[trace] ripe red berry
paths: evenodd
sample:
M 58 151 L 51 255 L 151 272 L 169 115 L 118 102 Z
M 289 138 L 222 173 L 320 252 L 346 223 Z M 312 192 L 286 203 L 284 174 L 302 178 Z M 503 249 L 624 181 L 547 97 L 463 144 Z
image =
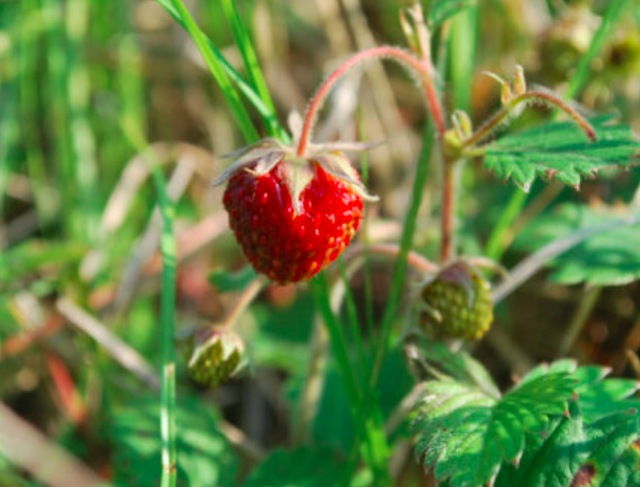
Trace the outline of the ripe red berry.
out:
M 214 181 L 214 186 L 229 181 L 223 199 L 231 227 L 245 254 L 257 272 L 262 273 L 280 284 L 295 282 L 310 278 L 338 257 L 350 242 L 358 228 L 362 213 L 363 200 L 376 201 L 375 197 L 369 196 L 343 151 L 366 151 L 376 145 L 357 143 L 310 144 L 307 157 L 300 157 L 293 147 L 287 146 L 275 139 L 264 139 L 229 156 L 236 157 L 235 162 Z
M 361 197 L 355 193 L 350 184 L 327 173 L 320 165 L 305 161 L 310 167 L 301 170 L 311 171 L 310 178 L 299 195 L 299 211 L 293 206 L 286 166 L 294 163 L 278 162 L 268 173 L 257 175 L 245 170 L 238 171 L 231 177 L 223 198 L 224 205 L 229 214 L 230 225 L 245 254 L 257 271 L 280 283 L 295 282 L 310 278 L 335 259 L 349 244 L 357 229 L 361 218 L 363 203 Z

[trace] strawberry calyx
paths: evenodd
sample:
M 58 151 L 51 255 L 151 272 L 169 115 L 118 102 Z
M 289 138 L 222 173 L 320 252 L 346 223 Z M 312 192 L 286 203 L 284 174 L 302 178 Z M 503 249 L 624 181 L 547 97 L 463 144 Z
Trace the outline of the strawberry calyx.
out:
M 377 143 L 340 142 L 323 144 L 311 144 L 306 157 L 297 156 L 295 148 L 287 145 L 274 138 L 266 138 L 239 150 L 228 154 L 221 157 L 235 159 L 233 163 L 214 180 L 213 185 L 217 186 L 223 184 L 240 171 L 245 171 L 257 178 L 265 175 L 273 170 L 278 166 L 284 183 L 291 197 L 291 201 L 294 213 L 298 216 L 303 210 L 302 194 L 316 175 L 316 166 L 321 167 L 325 172 L 347 184 L 353 192 L 366 201 L 377 201 L 378 197 L 369 194 L 360 179 L 358 174 L 347 157 L 345 152 L 360 152 L 372 149 Z

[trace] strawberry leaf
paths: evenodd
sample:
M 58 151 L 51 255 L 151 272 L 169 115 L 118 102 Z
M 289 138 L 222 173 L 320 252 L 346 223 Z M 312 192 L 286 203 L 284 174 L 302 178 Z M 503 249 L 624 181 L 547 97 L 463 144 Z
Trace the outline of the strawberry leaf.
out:
M 609 415 L 589 423 L 582 414 L 578 405 L 574 403 L 571 408 L 569 417 L 555 419 L 543 434 L 529 435 L 527 446 L 518 467 L 506 465 L 497 478 L 496 487 L 504 487 L 517 485 L 522 487 L 555 486 L 559 487 L 580 486 L 601 487 L 640 486 L 640 475 L 637 467 L 638 457 L 637 448 L 634 444 L 638 437 L 638 416 L 635 410 Z
M 562 415 L 577 383 L 567 371 L 549 371 L 534 377 L 525 379 L 504 396 L 497 398 L 487 392 L 470 376 L 448 377 L 438 373 L 439 378 L 422 383 L 426 393 L 416 407 L 417 417 L 413 425 L 418 437 L 417 452 L 426 468 L 434 468 L 435 477 L 440 481 L 448 480 L 452 487 L 474 487 L 493 481 L 500 470 L 503 463 L 516 461 L 522 455 L 525 445 L 525 432 L 541 432 L 547 425 L 549 416 Z
M 640 452 L 635 444 L 640 432 L 638 410 L 640 400 L 633 396 L 638 388 L 638 382 L 625 379 L 605 379 L 609 369 L 595 366 L 577 367 L 574 360 L 561 360 L 548 365 L 541 365 L 530 371 L 514 389 L 500 398 L 490 397 L 477 383 L 479 364 L 464 353 L 453 354 L 441 345 L 428 345 L 421 365 L 434 378 L 424 383 L 426 396 L 417 407 L 418 418 L 415 422 L 418 439 L 417 451 L 426 467 L 433 467 L 440 485 L 451 487 L 474 487 L 482 485 L 536 487 L 595 487 L 640 486 L 639 462 Z M 466 362 L 472 370 L 464 371 Z
M 556 180 L 578 188 L 583 177 L 593 177 L 601 169 L 616 167 L 620 168 L 629 167 L 640 163 L 640 142 L 635 140 L 629 127 L 625 125 L 612 124 L 611 114 L 590 119 L 598 139 L 592 143 L 575 123 L 567 122 L 557 122 L 548 124 L 501 138 L 487 146 L 484 163 L 486 168 L 505 180 L 511 179 L 527 192 L 536 177 Z
M 637 225 L 627 225 L 594 236 L 567 252 L 560 255 L 547 264 L 556 270 L 550 276 L 553 281 L 565 284 L 586 283 L 601 286 L 623 285 L 640 278 L 640 233 Z M 526 250 L 533 250 L 584 228 L 603 224 L 629 216 L 626 212 L 605 208 L 593 209 L 584 205 L 566 204 L 557 208 L 552 212 L 538 218 L 517 237 L 514 243 L 515 248 Z
M 610 369 L 598 366 L 587 366 L 577 367 L 575 360 L 565 359 L 554 362 L 550 365 L 541 365 L 535 368 L 527 374 L 527 379 L 535 378 L 550 373 L 570 373 L 577 383 L 575 390 L 581 411 L 587 422 L 591 422 L 616 412 L 620 412 L 635 408 L 640 410 L 640 399 L 632 397 L 639 388 L 639 383 L 635 380 L 615 378 L 604 379 L 610 373 Z

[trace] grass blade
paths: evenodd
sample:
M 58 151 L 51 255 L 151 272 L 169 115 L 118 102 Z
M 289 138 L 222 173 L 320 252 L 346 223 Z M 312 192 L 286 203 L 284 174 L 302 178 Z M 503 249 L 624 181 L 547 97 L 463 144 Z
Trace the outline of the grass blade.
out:
M 270 109 L 260 96 L 251 86 L 231 65 L 216 47 L 210 39 L 202 34 L 208 50 L 213 54 L 212 61 L 217 62 L 220 68 L 236 85 L 241 92 L 258 112 L 264 121 L 270 131 L 270 135 L 275 136 L 286 143 L 290 142 L 290 138 L 287 132 L 280 124 L 274 111 Z M 156 0 L 160 5 L 164 7 L 171 16 L 187 30 L 186 22 L 178 9 L 174 5 L 175 0 Z
M 71 159 L 74 166 L 75 180 L 78 189 L 79 201 L 82 208 L 84 232 L 91 241 L 95 238 L 98 225 L 99 211 L 98 165 L 97 161 L 95 136 L 89 119 L 91 87 L 89 70 L 83 55 L 83 46 L 85 45 L 90 17 L 90 3 L 86 0 L 69 0 L 66 5 L 66 14 L 65 18 L 68 43 L 68 56 L 69 62 L 67 82 L 67 91 L 69 115 L 70 153 Z
M 625 9 L 629 0 L 611 0 L 603 16 L 601 24 L 592 41 L 588 50 L 581 58 L 574 74 L 565 93 L 565 98 L 569 99 L 576 98 L 587 83 L 590 72 L 590 67 L 592 62 L 602 49 L 607 39 L 610 35 Z
M 240 130 L 246 142 L 249 143 L 259 139 L 259 135 L 250 117 L 228 77 L 207 41 L 206 37 L 200 29 L 187 9 L 184 5 L 181 0 L 171 0 L 171 3 L 182 22 L 185 28 L 195 43 L 204 59 L 206 64 L 223 94 L 234 116 Z M 162 4 L 166 3 L 161 1 Z
M 245 66 L 253 87 L 259 96 L 271 113 L 275 114 L 275 109 L 261 69 L 250 37 L 240 17 L 235 1 L 229 0 L 222 0 L 221 4 L 226 18 L 231 27 L 236 43 L 240 50 Z M 273 120 L 267 120 L 269 124 Z M 276 126 L 271 128 L 277 130 Z

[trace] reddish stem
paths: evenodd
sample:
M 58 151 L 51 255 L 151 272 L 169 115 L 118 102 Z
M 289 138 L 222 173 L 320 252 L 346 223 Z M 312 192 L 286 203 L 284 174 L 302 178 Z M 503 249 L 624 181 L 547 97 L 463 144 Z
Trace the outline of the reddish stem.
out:
M 515 97 L 499 111 L 476 130 L 469 138 L 464 141 L 464 147 L 469 148 L 479 143 L 492 133 L 511 113 L 519 104 L 535 101 L 542 101 L 553 105 L 565 112 L 585 133 L 591 141 L 595 141 L 597 137 L 594 129 L 592 125 L 569 105 L 553 94 L 543 92 L 529 91 Z
M 327 96 L 338 80 L 348 71 L 362 62 L 377 58 L 387 58 L 408 67 L 413 71 L 418 74 L 435 124 L 441 140 L 446 130 L 443 112 L 435 89 L 432 82 L 431 75 L 432 66 L 427 57 L 422 61 L 402 49 L 389 46 L 382 46 L 359 52 L 344 62 L 329 75 L 317 91 L 307 109 L 297 150 L 298 157 L 304 157 L 308 148 L 310 137 L 318 116 L 319 111 L 322 107 Z

